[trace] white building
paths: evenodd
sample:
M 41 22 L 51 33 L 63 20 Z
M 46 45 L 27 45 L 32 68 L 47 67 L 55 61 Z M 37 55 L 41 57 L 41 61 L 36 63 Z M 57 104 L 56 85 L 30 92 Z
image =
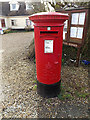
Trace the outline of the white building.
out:
M 33 28 L 33 24 L 29 19 L 28 17 L 32 14 L 36 12 L 40 12 L 41 10 L 43 11 L 43 5 L 41 3 L 37 2 L 38 3 L 33 3 L 33 5 L 29 2 L 28 1 L 24 2 L 16 1 L 10 0 L 12 1 L 4 2 L 0 2 L 0 29 L 1 27 L 4 31 L 5 30 L 9 28 L 14 29 L 25 29 L 25 27 L 28 27 Z M 40 8 L 41 6 L 42 8 Z

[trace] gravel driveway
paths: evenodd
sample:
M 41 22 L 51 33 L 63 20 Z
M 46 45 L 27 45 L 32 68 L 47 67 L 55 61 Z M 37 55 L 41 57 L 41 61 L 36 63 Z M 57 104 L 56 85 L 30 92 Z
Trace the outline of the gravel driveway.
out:
M 0 117 L 7 118 L 89 118 L 88 103 L 88 99 L 86 98 L 78 98 L 68 99 L 60 100 L 59 97 L 53 98 L 43 98 L 38 95 L 36 89 L 35 66 L 34 62 L 29 60 L 27 57 L 30 43 L 33 38 L 33 32 L 25 32 L 23 33 L 16 33 L 6 34 L 2 36 L 2 52 L 1 50 L 2 55 L 2 59 L 0 59 L 0 63 L 2 66 L 1 72 L 0 73 L 2 77 L 0 77 L 0 87 Z M 77 68 L 76 67 L 62 66 L 62 78 L 63 86 L 69 87 L 73 89 L 72 87 L 73 81 L 76 79 L 84 82 L 83 84 L 85 83 L 87 89 L 85 90 L 88 90 L 88 68 L 84 68 L 81 66 Z M 71 83 L 70 85 L 72 86 L 67 85 L 69 81 Z M 73 91 L 72 92 L 74 95 Z

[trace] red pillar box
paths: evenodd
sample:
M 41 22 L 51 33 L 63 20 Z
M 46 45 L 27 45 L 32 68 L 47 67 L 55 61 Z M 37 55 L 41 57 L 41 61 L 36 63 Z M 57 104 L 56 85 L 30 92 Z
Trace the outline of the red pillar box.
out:
M 36 62 L 37 80 L 37 91 L 41 96 L 48 97 L 52 97 L 57 96 L 58 93 L 59 95 L 60 90 L 61 74 L 60 76 L 61 71 L 61 67 L 62 51 L 63 32 L 64 21 L 68 19 L 68 15 L 63 14 L 55 12 L 44 12 L 42 13 L 34 14 L 29 17 L 30 20 L 34 22 L 34 26 L 35 42 L 35 48 Z

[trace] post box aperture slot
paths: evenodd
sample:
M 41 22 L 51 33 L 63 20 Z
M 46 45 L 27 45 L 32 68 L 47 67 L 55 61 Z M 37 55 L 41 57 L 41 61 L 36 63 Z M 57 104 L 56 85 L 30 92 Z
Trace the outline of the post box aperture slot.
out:
M 40 35 L 50 35 L 48 34 L 54 35 L 58 35 L 58 31 L 40 31 Z
M 44 53 L 53 53 L 53 40 L 44 40 Z

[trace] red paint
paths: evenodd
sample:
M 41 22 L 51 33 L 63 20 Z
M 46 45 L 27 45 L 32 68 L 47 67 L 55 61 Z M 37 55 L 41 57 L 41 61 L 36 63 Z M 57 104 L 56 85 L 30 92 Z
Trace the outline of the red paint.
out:
M 53 13 L 46 13 L 48 12 L 44 13 L 35 14 L 29 17 L 29 19 L 33 21 L 34 23 L 35 42 L 35 48 L 36 62 L 37 78 L 38 81 L 44 84 L 53 84 L 59 82 L 61 78 L 60 71 L 61 73 L 61 66 L 62 50 L 63 33 L 63 29 L 64 21 L 68 19 L 68 15 L 63 14 L 55 12 Z M 53 53 L 44 53 L 44 43 L 45 45 L 44 41 L 47 40 L 53 40 Z M 47 26 L 50 26 L 51 28 L 51 30 L 47 30 Z

